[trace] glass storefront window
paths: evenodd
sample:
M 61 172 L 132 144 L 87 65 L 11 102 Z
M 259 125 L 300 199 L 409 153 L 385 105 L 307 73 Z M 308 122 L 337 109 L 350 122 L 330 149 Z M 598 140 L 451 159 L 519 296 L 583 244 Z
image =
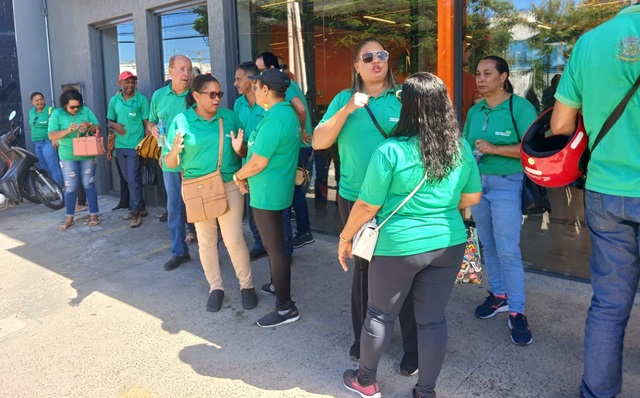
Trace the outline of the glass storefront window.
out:
M 160 24 L 165 81 L 168 79 L 168 67 L 169 59 L 175 55 L 185 55 L 191 59 L 194 67 L 194 73 L 211 73 L 209 42 L 208 30 L 207 9 L 205 5 L 193 7 L 160 15 Z

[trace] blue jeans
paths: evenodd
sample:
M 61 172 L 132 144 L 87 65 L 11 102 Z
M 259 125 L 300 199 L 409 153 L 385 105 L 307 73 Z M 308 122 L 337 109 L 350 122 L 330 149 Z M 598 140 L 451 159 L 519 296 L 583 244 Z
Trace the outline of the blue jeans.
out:
M 185 242 L 186 234 L 185 230 L 186 216 L 186 212 L 181 193 L 181 186 L 182 180 L 180 172 L 169 172 L 163 171 L 163 175 L 167 200 L 168 223 L 172 247 L 172 255 L 177 257 L 189 254 L 188 246 Z
M 60 161 L 57 152 L 53 146 L 51 141 L 47 139 L 35 142 L 35 147 L 36 155 L 38 158 L 41 169 L 47 172 L 51 177 L 61 188 L 65 185 L 62 177 L 62 173 L 60 167 Z
M 126 180 L 129 192 L 129 198 L 130 210 L 136 212 L 143 210 L 144 204 L 142 197 L 142 188 L 141 167 L 140 158 L 135 149 L 116 148 L 116 159 L 120 167 L 123 176 Z
M 97 158 L 79 161 L 69 160 L 60 160 L 61 171 L 64 179 L 65 195 L 66 216 L 70 217 L 74 216 L 77 194 L 76 192 L 80 183 L 81 183 L 85 190 L 90 214 L 94 215 L 99 213 L 97 195 L 97 191 L 95 185 L 95 177 L 97 162 Z
M 489 287 L 494 294 L 501 295 L 507 294 L 510 312 L 525 313 L 524 270 L 519 243 L 522 225 L 521 197 L 524 173 L 515 173 L 506 176 L 482 174 L 482 197 L 480 203 L 471 207 L 472 215 L 477 227 L 478 236 L 482 245 L 484 261 L 489 279 Z
M 309 184 L 307 184 L 300 186 L 295 185 L 293 196 L 293 207 L 296 213 L 296 220 L 297 234 L 305 234 L 310 232 L 310 228 L 309 213 L 306 201 L 306 192 Z M 300 148 L 299 155 L 298 167 L 309 168 L 309 162 L 312 152 L 312 148 Z
M 586 218 L 590 234 L 591 244 L 590 270 L 593 294 L 586 321 L 584 351 L 584 370 L 581 387 L 582 396 L 589 398 L 613 397 L 621 391 L 622 373 L 623 342 L 625 331 L 637 290 L 640 274 L 640 256 L 639 252 L 640 230 L 640 198 L 623 197 L 604 194 L 586 190 L 585 194 Z
M 293 253 L 293 233 L 291 223 L 291 213 L 289 208 L 282 210 L 282 217 L 284 236 L 286 252 L 287 256 L 291 256 Z M 246 207 L 249 220 L 249 224 L 254 240 L 253 250 L 265 251 L 255 220 L 251 206 L 247 204 L 250 203 L 250 194 L 245 194 L 247 206 Z

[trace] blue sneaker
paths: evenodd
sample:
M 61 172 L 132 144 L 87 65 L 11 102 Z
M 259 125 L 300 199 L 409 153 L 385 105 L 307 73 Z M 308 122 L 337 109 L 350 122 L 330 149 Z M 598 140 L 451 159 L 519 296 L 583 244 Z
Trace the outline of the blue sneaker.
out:
M 509 316 L 508 326 L 511 330 L 511 339 L 514 344 L 521 345 L 526 345 L 531 344 L 533 340 L 532 335 L 527 319 L 525 315 L 521 313 L 517 313 Z
M 497 314 L 501 312 L 505 312 L 509 311 L 508 300 L 496 296 L 489 290 L 489 296 L 485 299 L 484 303 L 477 307 L 475 311 L 475 316 L 481 319 L 486 319 L 494 317 Z

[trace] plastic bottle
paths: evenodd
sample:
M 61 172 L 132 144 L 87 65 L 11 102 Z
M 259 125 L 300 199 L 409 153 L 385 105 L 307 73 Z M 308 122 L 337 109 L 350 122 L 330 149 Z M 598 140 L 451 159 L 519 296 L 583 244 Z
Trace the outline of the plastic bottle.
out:
M 481 160 L 483 155 L 479 150 L 474 148 L 473 151 L 472 150 L 474 156 L 477 163 L 480 163 Z
M 166 143 L 166 129 L 165 127 L 162 119 L 159 119 L 157 126 L 158 130 L 158 145 L 159 147 L 163 147 Z

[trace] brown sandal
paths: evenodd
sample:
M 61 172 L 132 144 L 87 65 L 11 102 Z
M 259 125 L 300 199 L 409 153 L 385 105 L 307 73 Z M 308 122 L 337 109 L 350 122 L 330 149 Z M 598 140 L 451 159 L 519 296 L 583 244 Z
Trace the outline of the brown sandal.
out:
M 59 231 L 63 231 L 67 229 L 75 224 L 74 218 L 72 217 L 66 217 L 66 218 L 63 225 L 59 226 L 58 229 Z
M 92 215 L 91 214 L 88 225 L 90 227 L 94 227 L 100 224 L 99 218 L 98 215 L 94 215 L 96 214 Z

